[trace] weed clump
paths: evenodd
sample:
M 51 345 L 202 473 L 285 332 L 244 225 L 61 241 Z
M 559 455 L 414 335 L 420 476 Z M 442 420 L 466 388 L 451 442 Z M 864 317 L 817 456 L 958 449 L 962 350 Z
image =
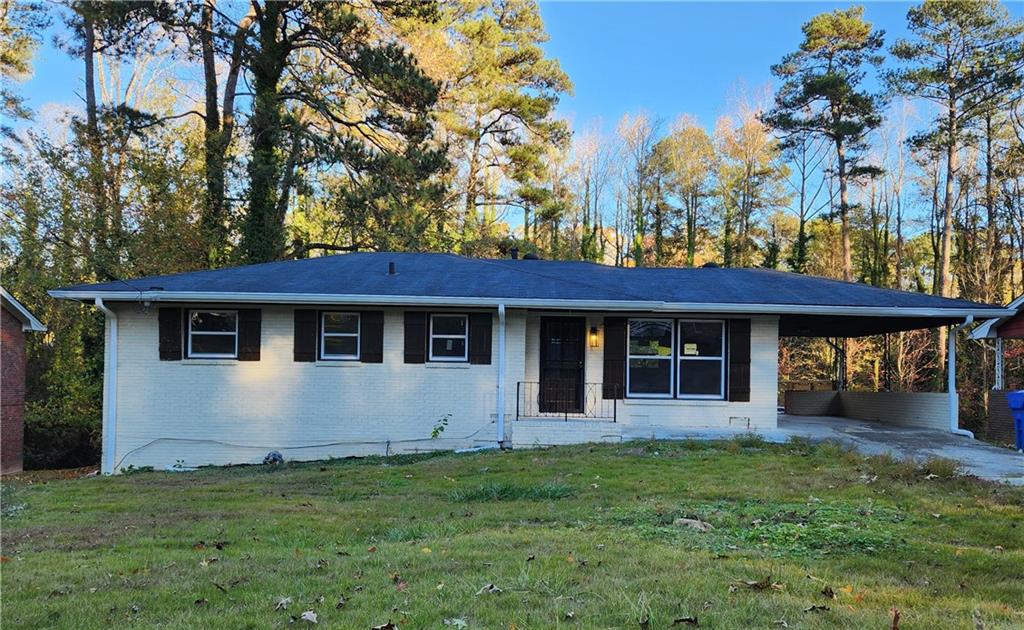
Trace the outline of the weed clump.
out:
M 575 489 L 565 484 L 550 482 L 538 485 L 523 485 L 504 482 L 493 482 L 466 489 L 456 489 L 449 494 L 450 500 L 458 502 L 481 502 L 527 500 L 537 501 L 561 499 L 575 495 Z

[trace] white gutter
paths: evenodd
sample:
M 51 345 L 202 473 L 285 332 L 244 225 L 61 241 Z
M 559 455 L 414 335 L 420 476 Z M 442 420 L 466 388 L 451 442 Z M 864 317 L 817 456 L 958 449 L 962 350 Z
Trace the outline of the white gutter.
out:
M 105 320 L 109 333 L 109 344 L 105 353 L 103 398 L 102 405 L 102 437 L 101 474 L 113 474 L 114 459 L 116 444 L 117 372 L 118 340 L 118 319 L 116 313 L 105 305 L 102 298 L 97 297 L 94 302 L 96 307 L 105 314 Z
M 973 432 L 959 428 L 959 419 L 958 396 L 956 388 L 956 336 L 958 332 L 973 322 L 973 316 L 968 316 L 963 323 L 953 327 L 950 331 L 948 338 L 948 365 L 947 370 L 949 405 L 949 420 L 951 433 L 974 439 Z
M 496 416 L 497 432 L 497 440 L 499 447 L 505 443 L 505 368 L 506 312 L 504 303 L 499 303 L 497 307 L 498 311 L 498 353 L 497 360 L 498 364 L 497 387 L 497 412 Z
M 504 305 L 510 308 L 536 308 L 582 310 L 749 314 L 779 315 L 784 314 L 883 317 L 965 318 L 970 317 L 988 318 L 1012 315 L 1017 311 L 1003 308 L 871 307 L 822 305 L 706 303 L 629 300 L 582 300 L 519 298 L 499 298 Z M 55 290 L 48 294 L 59 299 L 90 300 L 101 299 L 128 301 L 212 303 L 307 304 L 330 305 L 353 305 L 360 304 L 414 306 L 450 306 L 494 308 L 497 299 L 480 297 L 375 295 L 371 294 L 343 295 L 299 293 L 211 292 L 177 291 L 115 291 Z

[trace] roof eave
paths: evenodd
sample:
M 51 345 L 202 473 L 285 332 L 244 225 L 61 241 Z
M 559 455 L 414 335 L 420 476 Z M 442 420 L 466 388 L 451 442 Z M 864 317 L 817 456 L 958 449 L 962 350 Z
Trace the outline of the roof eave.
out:
M 26 332 L 45 332 L 48 328 L 39 320 L 23 305 L 9 293 L 6 289 L 0 288 L 0 293 L 3 303 L 7 305 L 12 313 L 22 324 L 22 330 Z
M 796 314 L 876 317 L 893 316 L 935 318 L 968 318 L 986 319 L 1010 315 L 1014 312 L 1004 308 L 938 307 L 878 307 L 823 305 L 713 303 L 611 300 L 572 300 L 560 299 L 379 295 L 350 295 L 294 293 L 152 291 L 127 292 L 122 291 L 55 290 L 48 292 L 53 298 L 75 300 L 94 300 L 99 297 L 106 301 L 221 303 L 356 305 L 361 304 L 405 306 L 435 306 L 494 307 L 501 303 L 510 308 L 543 308 L 561 310 L 640 311 L 779 315 Z

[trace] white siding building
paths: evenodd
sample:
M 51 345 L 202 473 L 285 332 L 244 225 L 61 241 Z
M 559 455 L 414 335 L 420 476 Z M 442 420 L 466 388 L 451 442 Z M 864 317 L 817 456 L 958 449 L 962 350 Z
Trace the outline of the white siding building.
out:
M 495 446 L 516 447 L 687 435 L 702 430 L 757 432 L 777 427 L 779 335 L 852 336 L 939 325 L 1002 313 L 995 307 L 777 272 L 731 269 L 621 269 L 586 263 L 466 259 L 446 254 L 355 254 L 75 287 L 51 292 L 55 297 L 92 302 L 107 315 L 102 469 L 106 474 L 130 467 L 189 467 L 261 462 L 273 450 L 293 460 Z

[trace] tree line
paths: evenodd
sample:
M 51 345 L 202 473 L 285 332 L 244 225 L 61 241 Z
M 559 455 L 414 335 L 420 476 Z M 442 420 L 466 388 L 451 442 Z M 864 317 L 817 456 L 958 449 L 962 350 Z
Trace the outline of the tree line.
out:
M 548 34 L 532 0 L 468 0 L 331 2 L 206 0 L 196 3 L 74 1 L 58 4 L 0 0 L 0 105 L 2 112 L 3 283 L 44 317 L 53 332 L 30 343 L 28 444 L 57 443 L 28 455 L 35 463 L 77 463 L 95 456 L 80 446 L 98 431 L 102 353 L 102 320 L 87 308 L 50 302 L 44 291 L 63 285 L 359 250 L 447 251 L 476 256 L 505 256 L 512 247 L 549 257 L 598 261 L 616 265 L 759 266 L 997 303 L 1024 291 L 1024 112 L 1022 106 L 1024 25 L 995 0 L 926 3 L 909 9 L 907 39 L 891 41 L 855 7 L 822 13 L 803 25 L 803 39 L 772 68 L 777 89 L 737 90 L 727 113 L 709 127 L 685 113 L 670 122 L 643 112 L 627 113 L 606 133 L 597 122 L 576 131 L 555 113 L 560 98 L 572 92 L 571 79 L 543 49 Z M 941 332 L 925 344 L 909 335 L 854 343 L 847 352 L 853 386 L 916 389 L 941 378 L 945 346 Z M 31 112 L 20 95 L 18 81 L 31 72 L 34 51 L 55 24 L 60 48 L 80 66 L 82 108 Z M 835 351 L 823 342 L 790 340 L 783 346 L 782 376 L 802 380 L 835 378 Z M 988 384 L 984 350 L 971 347 L 964 365 L 979 393 Z

